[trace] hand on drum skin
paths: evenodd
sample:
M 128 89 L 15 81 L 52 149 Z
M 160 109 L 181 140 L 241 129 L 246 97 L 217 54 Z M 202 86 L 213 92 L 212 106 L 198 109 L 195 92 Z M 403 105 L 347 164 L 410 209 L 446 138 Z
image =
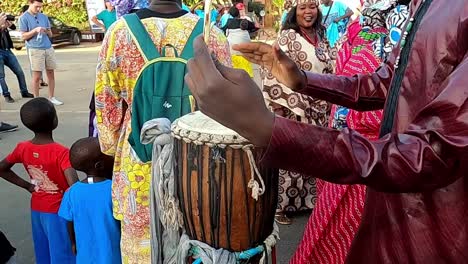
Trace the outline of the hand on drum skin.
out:
M 306 83 L 306 78 L 304 74 L 297 66 L 294 61 L 289 58 L 280 48 L 277 44 L 271 45 L 265 43 L 255 42 L 248 43 L 233 45 L 233 49 L 242 53 L 243 56 L 252 63 L 257 64 L 268 69 L 277 80 L 293 90 L 298 90 L 303 88 Z
M 229 68 L 224 66 L 218 61 L 212 57 L 202 37 L 197 37 L 194 43 L 194 58 L 188 62 L 188 73 L 185 77 L 185 80 L 197 101 L 197 104 L 202 112 L 225 126 L 232 129 L 247 139 L 256 146 L 266 146 L 269 142 L 274 120 L 274 115 L 267 109 L 260 89 L 245 71 Z

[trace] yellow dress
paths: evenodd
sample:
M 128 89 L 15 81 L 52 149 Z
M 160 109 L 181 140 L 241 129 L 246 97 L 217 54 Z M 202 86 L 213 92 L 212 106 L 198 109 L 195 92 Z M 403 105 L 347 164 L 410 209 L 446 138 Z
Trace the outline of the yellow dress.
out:
M 254 74 L 252 64 L 246 59 L 241 55 L 232 55 L 232 64 L 233 68 L 245 70 L 249 75 L 252 79 L 254 76 Z
M 104 153 L 115 157 L 114 173 L 112 191 L 114 217 L 121 221 L 121 247 L 123 263 L 136 264 L 149 264 L 151 256 L 150 243 L 150 220 L 149 197 L 151 164 L 141 162 L 131 154 L 129 144 L 127 139 L 131 131 L 131 115 L 129 110 L 132 106 L 133 90 L 139 73 L 145 62 L 136 45 L 132 40 L 130 33 L 123 20 L 119 20 L 111 26 L 103 42 L 98 61 L 96 83 L 95 88 L 97 124 L 101 148 Z M 158 49 L 169 44 L 173 45 L 180 55 L 186 42 L 199 18 L 191 13 L 178 18 L 147 18 L 142 20 Z M 220 61 L 226 65 L 231 65 L 228 42 L 220 30 L 213 28 L 209 45 Z

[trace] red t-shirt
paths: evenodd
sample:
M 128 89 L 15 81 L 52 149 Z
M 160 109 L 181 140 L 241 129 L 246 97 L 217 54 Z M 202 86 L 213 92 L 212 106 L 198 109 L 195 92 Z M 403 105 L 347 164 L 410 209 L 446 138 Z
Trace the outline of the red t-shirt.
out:
M 57 143 L 53 143 L 42 145 L 37 145 L 27 141 L 19 143 L 11 154 L 7 156 L 6 161 L 12 164 L 22 163 L 31 178 L 31 183 L 36 184 L 36 191 L 32 194 L 31 203 L 31 209 L 35 211 L 50 213 L 57 213 L 59 209 L 64 192 L 69 188 L 67 181 L 64 174 L 65 170 L 71 168 L 69 157 L 69 149 Z

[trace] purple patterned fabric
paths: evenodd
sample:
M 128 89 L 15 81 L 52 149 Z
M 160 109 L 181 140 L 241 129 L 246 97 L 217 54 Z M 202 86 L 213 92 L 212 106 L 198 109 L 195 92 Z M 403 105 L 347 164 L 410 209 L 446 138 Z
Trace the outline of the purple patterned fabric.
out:
M 110 0 L 111 4 L 115 7 L 117 15 L 117 19 L 124 15 L 130 13 L 131 10 L 135 9 L 139 9 L 146 8 L 149 6 L 149 1 L 151 0 Z

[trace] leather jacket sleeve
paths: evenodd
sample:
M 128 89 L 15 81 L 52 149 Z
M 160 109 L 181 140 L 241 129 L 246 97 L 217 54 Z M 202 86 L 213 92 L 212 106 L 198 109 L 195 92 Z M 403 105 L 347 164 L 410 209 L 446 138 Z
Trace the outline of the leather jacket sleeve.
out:
M 261 162 L 267 165 L 313 176 L 330 182 L 342 184 L 364 184 L 382 192 L 424 192 L 446 187 L 468 172 L 468 79 L 468 55 L 465 55 L 463 60 L 442 84 L 441 93 L 419 111 L 406 130 L 401 133 L 393 133 L 376 141 L 372 142 L 353 130 L 336 131 L 326 128 L 318 127 L 276 117 L 270 144 L 266 149 Z M 390 74 L 389 67 L 380 69 L 378 73 L 366 76 L 358 76 L 350 79 L 313 75 L 314 86 L 308 86 L 303 92 L 322 98 L 337 99 L 332 102 L 368 110 L 368 105 L 376 106 L 377 100 L 383 100 Z M 358 82 L 366 82 L 368 85 L 359 85 Z M 336 92 L 332 90 L 339 87 L 344 87 Z M 330 88 L 324 85 L 330 83 L 334 84 Z
M 395 58 L 393 54 L 387 62 L 382 64 L 375 73 L 367 74 L 361 74 L 350 77 L 345 76 L 325 75 L 308 72 L 304 72 L 307 78 L 307 86 L 298 92 L 314 97 L 329 101 L 331 103 L 343 106 L 360 111 L 367 111 L 383 109 L 385 103 L 385 99 L 394 73 L 393 68 Z

